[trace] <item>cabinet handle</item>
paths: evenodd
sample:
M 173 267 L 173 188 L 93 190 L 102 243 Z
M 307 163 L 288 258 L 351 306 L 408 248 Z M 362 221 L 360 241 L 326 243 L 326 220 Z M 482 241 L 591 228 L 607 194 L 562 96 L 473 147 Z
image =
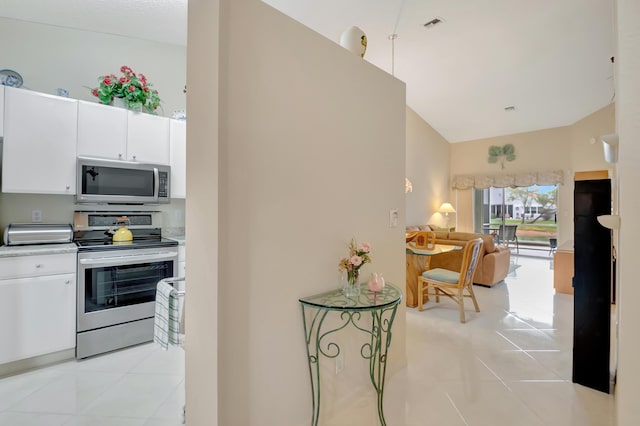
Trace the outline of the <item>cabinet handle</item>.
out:
M 69 191 L 70 189 L 70 185 L 66 185 L 66 190 Z
M 35 267 L 38 268 L 42 268 L 42 264 L 36 264 Z
M 119 159 L 122 159 L 123 155 L 124 154 L 119 153 L 118 156 Z
M 136 161 L 136 157 L 134 154 L 132 157 L 133 161 Z
M 68 285 L 72 282 L 70 280 L 66 280 L 65 283 L 67 285 Z

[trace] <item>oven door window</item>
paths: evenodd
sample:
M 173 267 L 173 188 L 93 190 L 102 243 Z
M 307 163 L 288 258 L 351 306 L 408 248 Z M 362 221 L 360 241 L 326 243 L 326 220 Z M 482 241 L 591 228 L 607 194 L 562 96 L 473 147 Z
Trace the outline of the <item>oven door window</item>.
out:
M 85 313 L 105 310 L 125 306 L 155 301 L 157 283 L 162 279 L 173 276 L 173 261 L 162 261 L 149 263 L 119 266 L 96 267 L 85 270 Z

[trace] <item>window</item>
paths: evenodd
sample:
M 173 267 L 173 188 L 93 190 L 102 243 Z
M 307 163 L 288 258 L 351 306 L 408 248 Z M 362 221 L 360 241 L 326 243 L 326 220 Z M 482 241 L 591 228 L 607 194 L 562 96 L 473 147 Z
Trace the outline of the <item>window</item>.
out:
M 498 228 L 502 224 L 509 224 L 518 225 L 517 234 L 519 243 L 541 248 L 548 249 L 550 244 L 550 239 L 557 239 L 557 185 L 547 185 L 543 186 L 533 185 L 528 187 L 476 189 L 474 202 L 475 216 L 475 231 L 481 233 L 489 233 Z

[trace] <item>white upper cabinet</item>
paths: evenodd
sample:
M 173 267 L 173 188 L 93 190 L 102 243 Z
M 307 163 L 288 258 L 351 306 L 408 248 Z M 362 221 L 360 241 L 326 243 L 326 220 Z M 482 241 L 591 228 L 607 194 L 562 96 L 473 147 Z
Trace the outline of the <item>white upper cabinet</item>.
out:
M 0 85 L 0 138 L 2 138 L 4 134 L 4 87 L 6 86 Z
M 5 111 L 2 178 L 2 192 L 28 193 L 75 194 L 77 123 L 78 113 L 77 100 L 49 95 L 22 89 L 5 87 Z
M 77 153 L 81 156 L 96 157 L 161 164 L 169 164 L 169 119 L 149 114 L 133 112 L 125 109 L 89 102 L 79 101 L 78 112 L 78 146 Z
M 162 164 L 170 164 L 169 119 L 149 114 L 128 111 L 127 156 L 129 160 L 142 162 Z
M 84 156 L 125 160 L 127 152 L 127 130 L 128 110 L 92 102 L 79 101 L 78 108 L 78 138 L 77 155 Z
M 170 142 L 171 188 L 171 198 L 186 198 L 186 121 L 174 120 L 170 120 Z

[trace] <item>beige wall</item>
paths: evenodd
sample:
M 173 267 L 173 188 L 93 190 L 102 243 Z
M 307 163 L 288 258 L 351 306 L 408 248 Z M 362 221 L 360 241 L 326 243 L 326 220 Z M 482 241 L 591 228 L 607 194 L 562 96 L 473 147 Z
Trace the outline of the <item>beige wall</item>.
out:
M 371 242 L 373 263 L 364 267 L 365 278 L 372 271 L 383 272 L 387 280 L 404 289 L 405 273 L 404 261 L 405 91 L 401 82 L 257 0 L 223 0 L 217 8 L 189 2 L 189 88 L 204 83 L 207 75 L 216 82 L 216 36 L 210 28 L 220 19 L 219 88 L 219 111 L 215 104 L 215 94 L 189 96 L 189 110 L 198 109 L 198 116 L 190 115 L 188 125 L 188 185 L 187 226 L 190 297 L 196 298 L 197 306 L 187 308 L 187 405 L 189 424 L 214 424 L 215 413 L 204 406 L 205 399 L 216 396 L 207 380 L 215 380 L 215 332 L 218 328 L 218 424 L 228 425 L 308 424 L 312 407 L 299 298 L 338 286 L 337 261 L 346 254 L 346 245 L 351 237 Z M 323 413 L 325 421 L 353 402 L 343 400 L 351 396 L 331 389 L 372 392 L 365 361 L 351 352 L 346 354 L 344 375 L 332 373 L 331 360 L 321 359 L 329 367 L 324 382 L 323 407 L 336 409 Z M 404 309 L 401 305 L 396 320 L 390 357 L 390 376 L 406 363 Z M 216 211 L 195 213 L 192 209 L 216 208 L 216 190 L 219 197 L 219 234 L 215 230 Z M 389 209 L 399 209 L 400 222 L 396 228 L 389 228 Z M 348 340 L 366 339 L 366 335 L 351 329 L 342 331 Z M 204 262 L 212 263 L 219 253 L 218 273 Z M 219 112 L 220 122 L 217 132 L 212 124 Z M 216 319 L 213 294 L 218 286 Z M 353 368 L 363 374 L 348 376 Z M 199 258 L 190 257 L 195 247 Z M 363 424 L 369 425 L 368 416 L 363 416 Z
M 516 173 L 529 171 L 561 169 L 565 172 L 565 183 L 559 187 L 558 211 L 559 237 L 560 243 L 573 238 L 573 173 L 576 171 L 612 169 L 612 165 L 605 163 L 600 135 L 612 133 L 615 127 L 614 119 L 616 107 L 612 104 L 569 126 L 452 144 L 451 149 L 451 175 Z M 473 230 L 472 190 L 457 191 L 457 199 L 460 206 L 457 212 L 459 229 L 467 231 Z M 505 163 L 505 169 L 501 171 L 500 164 L 488 164 L 488 148 L 492 145 L 502 146 L 508 143 L 515 145 L 516 159 L 512 162 Z
M 218 426 L 218 329 L 219 243 L 218 186 L 219 140 L 218 136 L 219 94 L 219 37 L 220 29 L 218 0 L 190 0 L 188 10 L 188 75 L 189 87 L 199 89 L 189 91 L 187 108 L 189 112 L 187 123 L 187 170 L 186 235 L 188 246 L 186 261 L 189 265 L 186 275 L 188 290 L 185 305 L 185 327 L 188 331 L 185 341 L 186 369 L 185 373 L 187 417 L 188 425 Z M 245 289 L 244 283 L 240 283 L 237 289 Z M 242 379 L 242 373 L 238 372 L 238 379 Z M 239 359 L 246 354 L 238 354 Z
M 640 418 L 640 405 L 638 401 L 640 394 L 640 342 L 638 331 L 640 323 L 640 311 L 636 305 L 640 297 L 640 289 L 636 264 L 640 255 L 638 242 L 640 238 L 640 223 L 638 219 L 640 208 L 640 79 L 638 72 L 640 64 L 640 3 L 636 0 L 617 0 L 617 24 L 616 83 L 617 132 L 620 140 L 619 176 L 620 180 L 620 213 L 622 221 L 620 230 L 619 261 L 619 357 L 616 393 L 618 426 L 636 426 Z
M 406 173 L 413 185 L 413 192 L 406 194 L 406 223 L 410 225 L 433 224 L 443 225 L 443 216 L 436 211 L 443 202 L 454 202 L 449 197 L 449 143 L 436 131 L 413 111 L 407 107 L 406 112 Z M 451 221 L 453 225 L 454 216 Z
M 186 80 L 186 47 L 108 34 L 79 30 L 0 17 L 0 49 L 2 60 L 1 67 L 12 69 L 20 73 L 24 80 L 24 87 L 44 93 L 55 94 L 57 88 L 66 88 L 72 98 L 92 101 L 96 101 L 86 86 L 96 87 L 99 76 L 111 73 L 119 75 L 119 70 L 122 65 L 128 65 L 136 72 L 145 74 L 154 89 L 158 90 L 162 101 L 160 115 L 170 116 L 175 109 L 185 109 L 185 95 L 183 91 Z

